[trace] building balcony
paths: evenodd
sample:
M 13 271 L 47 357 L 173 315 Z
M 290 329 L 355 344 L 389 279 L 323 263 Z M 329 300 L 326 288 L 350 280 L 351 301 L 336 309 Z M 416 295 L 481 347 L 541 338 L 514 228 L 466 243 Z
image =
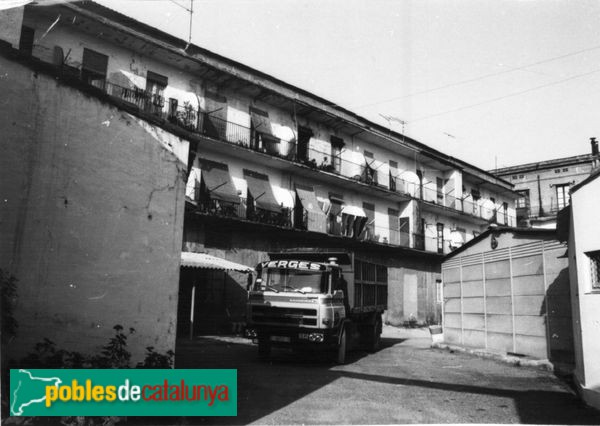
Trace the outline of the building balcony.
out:
M 364 185 L 367 192 L 371 188 L 397 195 L 399 202 L 413 199 L 423 201 L 428 208 L 441 209 L 448 213 L 468 216 L 482 221 L 503 224 L 516 223 L 516 218 L 486 207 L 482 205 L 441 193 L 425 186 L 414 180 L 406 180 L 392 174 L 386 163 L 369 162 L 363 155 L 353 151 L 352 160 L 342 158 L 345 154 L 337 155 L 303 146 L 293 139 L 287 140 L 275 137 L 271 134 L 262 133 L 252 128 L 212 116 L 187 103 L 166 105 L 164 97 L 136 88 L 125 87 L 103 80 L 96 80 L 88 84 L 127 104 L 145 114 L 149 114 L 187 131 L 219 142 L 223 142 L 274 157 L 313 169 L 317 173 L 354 181 Z
M 217 199 L 203 198 L 200 202 L 196 203 L 196 213 L 218 217 L 243 220 L 268 225 L 288 228 L 292 228 L 292 222 L 290 209 L 282 208 L 280 212 L 275 212 L 253 206 L 249 207 L 246 198 L 241 198 L 239 203 L 230 202 Z
M 338 217 L 321 215 L 306 211 L 300 206 L 296 206 L 292 209 L 282 207 L 280 213 L 248 205 L 248 199 L 240 197 L 238 202 L 225 201 L 204 196 L 199 198 L 195 201 L 188 198 L 188 204 L 195 213 L 199 215 L 230 220 L 234 220 L 292 230 L 320 232 L 316 229 L 322 229 L 323 234 L 361 242 L 378 244 L 395 247 L 402 247 L 434 253 L 447 254 L 452 250 L 449 240 L 443 240 L 418 234 L 413 234 L 395 229 L 367 224 L 363 226 L 355 226 L 342 222 Z

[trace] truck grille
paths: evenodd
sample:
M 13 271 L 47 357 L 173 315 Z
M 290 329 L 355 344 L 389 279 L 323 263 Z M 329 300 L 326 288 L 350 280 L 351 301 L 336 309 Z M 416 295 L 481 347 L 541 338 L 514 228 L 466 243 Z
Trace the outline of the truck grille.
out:
M 255 323 L 271 323 L 293 325 L 317 325 L 317 309 L 290 308 L 266 306 L 252 306 L 252 318 Z

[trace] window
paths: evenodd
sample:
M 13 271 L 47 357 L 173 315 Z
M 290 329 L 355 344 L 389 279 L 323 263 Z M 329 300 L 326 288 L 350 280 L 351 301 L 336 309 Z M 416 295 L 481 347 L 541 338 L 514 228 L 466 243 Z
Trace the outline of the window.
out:
M 376 235 L 375 224 L 375 205 L 371 203 L 363 202 L 362 205 L 364 211 L 367 217 L 366 224 L 364 228 L 364 240 L 378 240 L 378 236 Z
M 169 116 L 170 118 L 174 118 L 177 117 L 178 101 L 177 99 L 173 98 L 169 98 Z
M 585 253 L 590 260 L 591 286 L 592 290 L 600 290 L 600 250 L 592 252 Z
M 441 280 L 437 278 L 436 283 L 436 303 L 442 303 L 443 301 L 443 285 Z
M 508 204 L 507 202 L 503 202 L 502 205 L 503 210 L 503 214 L 504 224 L 507 225 L 508 225 Z
M 343 139 L 333 135 L 330 137 L 331 149 L 331 159 L 334 172 L 341 173 L 341 153 L 344 146 L 345 145 Z
M 343 203 L 343 196 L 339 194 L 329 193 L 330 204 L 327 221 L 328 225 L 327 226 L 328 233 L 335 235 L 342 235 L 342 216 L 341 212 Z
M 168 84 L 168 78 L 159 74 L 155 73 L 151 71 L 147 71 L 146 84 L 146 92 L 148 93 L 149 97 L 147 106 L 150 112 L 155 113 L 159 113 L 164 105 L 164 90 Z
M 517 180 L 518 178 L 518 176 L 517 175 L 513 175 L 512 178 L 513 180 Z
M 558 184 L 557 186 L 556 184 L 557 202 L 557 210 L 559 210 L 563 208 L 568 204 L 568 200 L 569 184 Z
M 444 180 L 441 178 L 437 177 L 436 180 L 436 193 L 437 197 L 436 197 L 438 205 L 443 203 L 443 192 Z
M 524 177 L 523 173 L 522 175 L 521 173 L 519 176 L 519 179 L 523 179 Z
M 396 177 L 398 173 L 398 165 L 397 161 L 389 160 L 389 188 L 392 192 L 397 190 L 397 186 Z
M 22 26 L 19 45 L 19 49 L 24 55 L 31 56 L 33 51 L 34 39 L 35 30 L 32 28 L 26 26 Z
M 442 254 L 444 249 L 444 237 L 443 239 L 444 233 L 444 224 L 442 223 L 438 223 L 437 226 L 437 249 L 438 253 Z
M 529 189 L 525 189 L 527 190 L 521 190 L 517 191 L 519 195 L 519 198 L 517 198 L 516 203 L 516 208 L 520 209 L 521 208 L 528 208 L 529 206 L 529 200 L 530 194 Z
M 564 168 L 563 167 L 562 172 L 567 172 L 570 170 L 568 168 Z
M 372 166 L 374 159 L 374 155 L 371 151 L 364 150 L 363 154 L 365 158 L 366 164 L 364 172 L 363 181 L 369 184 L 377 184 L 377 171 Z
M 313 131 L 309 128 L 301 126 L 298 126 L 298 134 L 297 151 L 296 153 L 298 161 L 304 162 L 308 160 L 309 148 L 310 140 L 313 135 Z
M 555 168 L 554 173 L 560 173 L 561 170 L 560 169 L 556 169 Z
M 108 56 L 94 51 L 90 49 L 84 48 L 82 62 L 81 77 L 84 82 L 93 86 L 104 89 L 106 80 L 108 61 Z

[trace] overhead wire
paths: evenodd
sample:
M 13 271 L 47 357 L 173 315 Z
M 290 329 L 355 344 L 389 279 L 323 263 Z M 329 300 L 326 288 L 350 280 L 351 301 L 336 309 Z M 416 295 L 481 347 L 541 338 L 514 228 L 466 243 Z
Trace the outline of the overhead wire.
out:
M 495 98 L 473 104 L 442 112 L 421 117 L 407 121 L 408 124 L 412 123 L 460 111 L 481 106 L 486 104 L 500 101 L 508 98 L 517 96 L 537 90 L 559 84 L 576 79 L 581 78 L 600 72 L 600 69 L 596 69 L 585 73 L 575 75 L 548 83 L 505 95 Z
M 541 60 L 517 67 L 513 67 L 508 69 L 492 73 L 490 73 L 459 81 L 420 91 L 415 92 L 392 98 L 367 104 L 353 106 L 353 108 L 358 109 L 382 104 L 411 97 L 434 92 L 482 80 L 517 71 L 525 70 L 531 67 L 555 61 L 600 49 L 600 45 L 596 45 L 588 48 Z

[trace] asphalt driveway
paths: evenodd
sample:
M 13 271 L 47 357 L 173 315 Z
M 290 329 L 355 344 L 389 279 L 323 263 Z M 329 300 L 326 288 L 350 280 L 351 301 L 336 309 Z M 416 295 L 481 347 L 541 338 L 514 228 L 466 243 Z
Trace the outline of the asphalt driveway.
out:
M 338 366 L 317 357 L 299 357 L 285 350 L 274 351 L 270 362 L 258 361 L 256 346 L 240 337 L 208 337 L 178 341 L 176 368 L 236 368 L 238 372 L 238 416 L 223 418 L 187 418 L 182 421 L 188 424 L 394 424 L 421 423 L 522 423 L 545 424 L 600 424 L 600 413 L 583 405 L 566 384 L 550 372 L 537 368 L 512 366 L 496 360 L 431 348 L 427 330 L 408 330 L 385 326 L 381 349 L 378 353 L 352 352 L 347 365 Z

